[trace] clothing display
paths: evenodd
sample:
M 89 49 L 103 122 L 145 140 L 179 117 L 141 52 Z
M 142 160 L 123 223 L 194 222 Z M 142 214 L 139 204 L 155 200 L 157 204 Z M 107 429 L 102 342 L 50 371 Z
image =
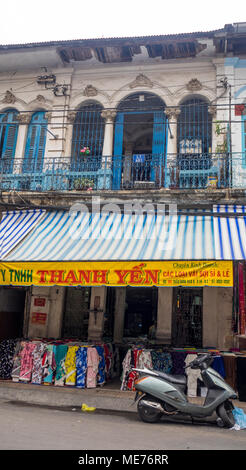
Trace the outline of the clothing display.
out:
M 14 382 L 20 382 L 31 383 L 36 385 L 73 386 L 79 388 L 94 388 L 98 386 L 102 386 L 107 382 L 118 375 L 120 367 L 119 360 L 119 351 L 117 346 L 111 343 L 92 344 L 71 340 L 51 340 L 45 339 L 21 340 L 0 344 L 0 365 L 4 363 L 2 375 Z M 4 348 L 4 352 L 1 358 L 1 352 Z
M 244 356 L 237 357 L 237 371 L 236 375 L 237 379 L 237 384 L 238 396 L 240 401 L 246 401 L 246 355 Z
M 5 339 L 7 340 L 2 340 L 0 343 L 0 378 L 3 379 L 11 379 L 11 373 L 13 366 L 14 357 L 17 341 L 18 340 L 12 339 Z
M 187 375 L 187 397 L 196 397 L 199 392 L 198 384 L 203 383 L 200 369 L 190 369 L 192 368 L 184 369 L 190 362 L 196 358 L 198 353 L 205 353 L 209 352 L 213 353 L 214 357 L 211 367 L 218 372 L 226 380 L 227 375 L 224 360 L 227 356 L 220 353 L 220 351 L 212 349 L 206 350 L 198 350 L 194 348 L 170 348 L 158 346 L 149 348 L 144 345 L 136 344 L 138 345 L 131 344 L 131 346 L 126 352 L 122 362 L 121 386 L 121 390 L 135 390 L 134 385 L 138 375 L 132 368 L 138 368 L 143 369 L 144 367 L 174 375 Z M 237 390 L 234 385 L 234 390 Z

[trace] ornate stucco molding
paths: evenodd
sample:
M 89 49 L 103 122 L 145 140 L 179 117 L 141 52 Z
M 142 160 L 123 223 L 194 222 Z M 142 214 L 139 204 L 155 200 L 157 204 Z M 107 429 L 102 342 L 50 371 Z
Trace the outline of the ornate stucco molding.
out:
M 143 87 L 152 88 L 153 86 L 153 82 L 147 77 L 143 74 L 139 74 L 134 81 L 129 84 L 129 88 L 134 89 L 132 88 Z
M 188 91 L 193 92 L 200 91 L 203 87 L 201 83 L 198 79 L 194 78 L 192 79 L 187 83 L 186 87 Z
M 106 122 L 113 122 L 117 113 L 117 111 L 116 110 L 106 109 L 101 112 L 101 115 L 104 120 L 105 119 Z

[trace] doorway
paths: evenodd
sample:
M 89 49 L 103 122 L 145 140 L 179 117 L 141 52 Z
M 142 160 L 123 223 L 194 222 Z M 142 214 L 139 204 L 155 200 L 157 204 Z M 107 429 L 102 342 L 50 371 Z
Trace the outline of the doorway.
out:
M 180 287 L 174 289 L 173 304 L 172 327 L 172 345 L 175 347 L 202 347 L 202 322 L 203 288 L 184 288 Z
M 26 293 L 26 289 L 22 288 L 14 287 L 1 287 L 0 292 L 0 340 L 9 339 L 21 338 L 23 335 L 24 313 L 25 309 Z
M 149 331 L 150 326 L 156 321 L 157 315 L 157 288 L 145 287 L 127 287 L 126 290 L 125 321 L 124 322 L 124 337 L 132 337 L 147 336 Z

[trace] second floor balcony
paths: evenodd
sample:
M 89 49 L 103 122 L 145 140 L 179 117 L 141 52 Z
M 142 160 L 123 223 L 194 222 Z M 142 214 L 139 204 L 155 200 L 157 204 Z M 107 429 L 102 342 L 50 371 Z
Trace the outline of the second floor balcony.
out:
M 0 160 L 0 191 L 33 191 L 37 192 L 52 191 L 90 191 L 111 190 L 115 191 L 158 190 L 162 188 L 171 189 L 204 189 L 212 188 L 219 189 L 231 187 L 234 178 L 233 169 L 238 167 L 241 162 L 241 155 L 217 154 L 210 154 L 186 156 L 182 155 L 143 154 L 112 156 L 94 156 L 82 157 L 79 161 L 75 161 L 68 157 L 33 159 L 26 160 L 15 158 L 14 160 L 5 158 Z

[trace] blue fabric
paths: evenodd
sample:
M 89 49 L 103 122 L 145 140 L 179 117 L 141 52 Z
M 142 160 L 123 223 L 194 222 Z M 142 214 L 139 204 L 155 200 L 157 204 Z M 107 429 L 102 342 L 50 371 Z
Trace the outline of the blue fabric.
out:
M 212 364 L 211 363 L 211 367 L 215 370 L 224 378 L 226 377 L 225 369 L 224 365 L 224 361 L 222 356 L 217 356 L 219 357 L 215 357 Z
M 76 352 L 76 368 L 77 372 L 76 377 L 76 387 L 81 388 L 85 388 L 86 384 L 87 363 L 87 348 L 85 347 L 80 347 Z
M 171 354 L 169 353 L 160 352 L 156 351 L 152 351 L 151 353 L 153 368 L 155 370 L 167 373 L 171 373 L 172 367 L 172 363 Z

